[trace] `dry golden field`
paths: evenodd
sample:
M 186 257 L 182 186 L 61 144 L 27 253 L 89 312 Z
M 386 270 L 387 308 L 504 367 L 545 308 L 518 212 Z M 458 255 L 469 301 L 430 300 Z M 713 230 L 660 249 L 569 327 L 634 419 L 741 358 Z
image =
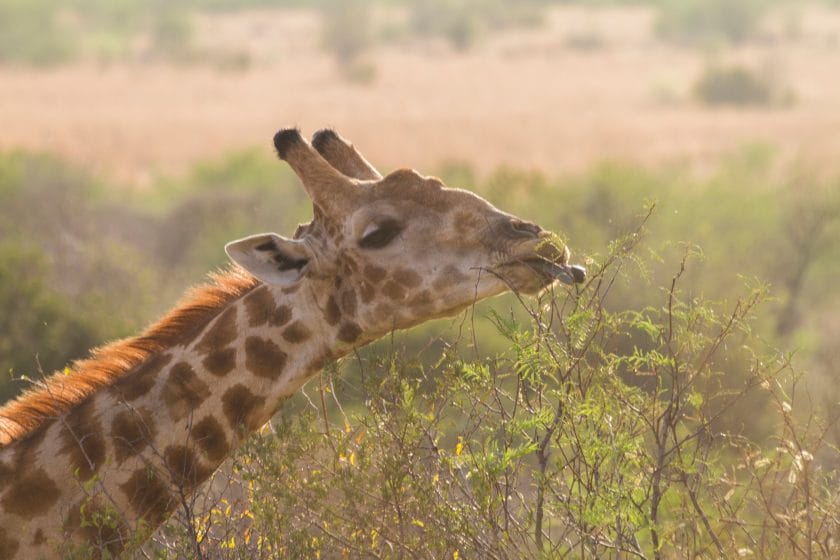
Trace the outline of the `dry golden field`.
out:
M 318 14 L 300 11 L 250 12 L 200 18 L 194 41 L 207 52 L 233 52 L 247 57 L 248 63 L 234 68 L 210 62 L 186 65 L 159 62 L 102 64 L 92 61 L 46 70 L 7 67 L 0 69 L 0 149 L 20 148 L 52 151 L 106 175 L 141 184 L 162 173 L 178 173 L 196 161 L 244 147 L 262 145 L 269 149 L 272 132 L 281 125 L 297 124 L 309 132 L 331 125 L 352 139 L 385 168 L 404 165 L 425 169 L 447 159 L 467 160 L 483 171 L 505 164 L 556 171 L 575 171 L 605 157 L 652 163 L 678 159 L 702 165 L 743 144 L 758 141 L 777 145 L 785 156 L 832 162 L 840 147 L 840 14 L 813 7 L 797 17 L 794 28 L 780 16 L 768 23 L 773 39 L 734 50 L 714 52 L 675 48 L 655 39 L 652 31 L 653 13 L 645 8 L 600 9 L 565 8 L 552 10 L 540 28 L 497 33 L 462 53 L 441 42 L 404 42 L 375 46 L 367 56 L 377 73 L 370 83 L 353 83 L 341 78 L 333 60 L 322 49 Z M 772 75 L 793 97 L 791 104 L 748 110 L 704 108 L 692 98 L 692 86 L 707 63 L 744 61 Z M 581 34 L 598 39 L 597 48 L 574 47 L 570 41 Z

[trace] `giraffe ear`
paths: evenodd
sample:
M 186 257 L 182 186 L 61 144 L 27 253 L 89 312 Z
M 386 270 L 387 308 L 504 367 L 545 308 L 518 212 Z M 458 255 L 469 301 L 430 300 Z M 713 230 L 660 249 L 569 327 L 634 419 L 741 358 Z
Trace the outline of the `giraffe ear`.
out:
M 225 247 L 225 251 L 231 259 L 260 280 L 268 284 L 283 286 L 291 286 L 299 280 L 310 260 L 308 249 L 304 242 L 300 240 L 291 240 L 273 233 L 265 233 L 251 236 L 228 243 Z

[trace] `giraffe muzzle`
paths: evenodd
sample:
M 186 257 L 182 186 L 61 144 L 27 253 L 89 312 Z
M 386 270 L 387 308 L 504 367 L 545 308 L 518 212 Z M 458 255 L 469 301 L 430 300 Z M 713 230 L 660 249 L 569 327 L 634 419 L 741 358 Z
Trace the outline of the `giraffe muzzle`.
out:
M 524 263 L 540 274 L 554 280 L 558 280 L 566 284 L 570 285 L 583 283 L 586 278 L 586 272 L 585 268 L 579 265 L 570 265 L 563 263 L 557 263 L 541 257 L 526 259 Z

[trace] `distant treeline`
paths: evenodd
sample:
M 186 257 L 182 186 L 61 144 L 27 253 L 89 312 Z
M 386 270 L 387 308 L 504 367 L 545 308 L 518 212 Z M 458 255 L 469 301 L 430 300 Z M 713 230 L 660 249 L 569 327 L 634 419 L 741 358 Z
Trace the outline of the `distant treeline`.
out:
M 788 26 L 793 34 L 797 25 L 793 14 L 804 7 L 795 0 L 430 0 L 185 0 L 176 2 L 131 0 L 115 2 L 107 0 L 0 0 L 0 64 L 50 66 L 85 58 L 108 62 L 128 59 L 137 61 L 162 60 L 191 63 L 206 61 L 220 63 L 214 57 L 195 49 L 193 42 L 193 15 L 200 12 L 238 11 L 256 8 L 293 8 L 318 10 L 324 17 L 323 45 L 341 59 L 353 61 L 358 52 L 372 44 L 415 38 L 441 37 L 458 49 L 468 48 L 482 37 L 506 28 L 541 25 L 546 8 L 571 4 L 595 6 L 624 5 L 652 5 L 658 13 L 653 32 L 662 39 L 685 45 L 707 46 L 743 42 L 759 37 L 763 16 L 774 8 L 783 7 L 791 20 Z M 378 26 L 371 14 L 378 8 L 402 8 L 407 17 Z M 232 53 L 237 68 L 244 65 L 242 53 Z M 825 5 L 836 6 L 837 0 L 822 0 Z M 232 62 L 226 59 L 220 62 L 229 66 Z

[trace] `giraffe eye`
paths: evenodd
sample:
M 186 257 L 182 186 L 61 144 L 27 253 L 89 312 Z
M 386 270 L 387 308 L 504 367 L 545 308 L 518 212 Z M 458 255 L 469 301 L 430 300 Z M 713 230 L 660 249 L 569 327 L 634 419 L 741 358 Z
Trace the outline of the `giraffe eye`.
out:
M 373 226 L 369 226 L 368 229 L 359 241 L 359 246 L 364 249 L 377 249 L 385 247 L 395 239 L 400 234 L 403 229 L 402 225 L 394 219 L 387 219 Z

